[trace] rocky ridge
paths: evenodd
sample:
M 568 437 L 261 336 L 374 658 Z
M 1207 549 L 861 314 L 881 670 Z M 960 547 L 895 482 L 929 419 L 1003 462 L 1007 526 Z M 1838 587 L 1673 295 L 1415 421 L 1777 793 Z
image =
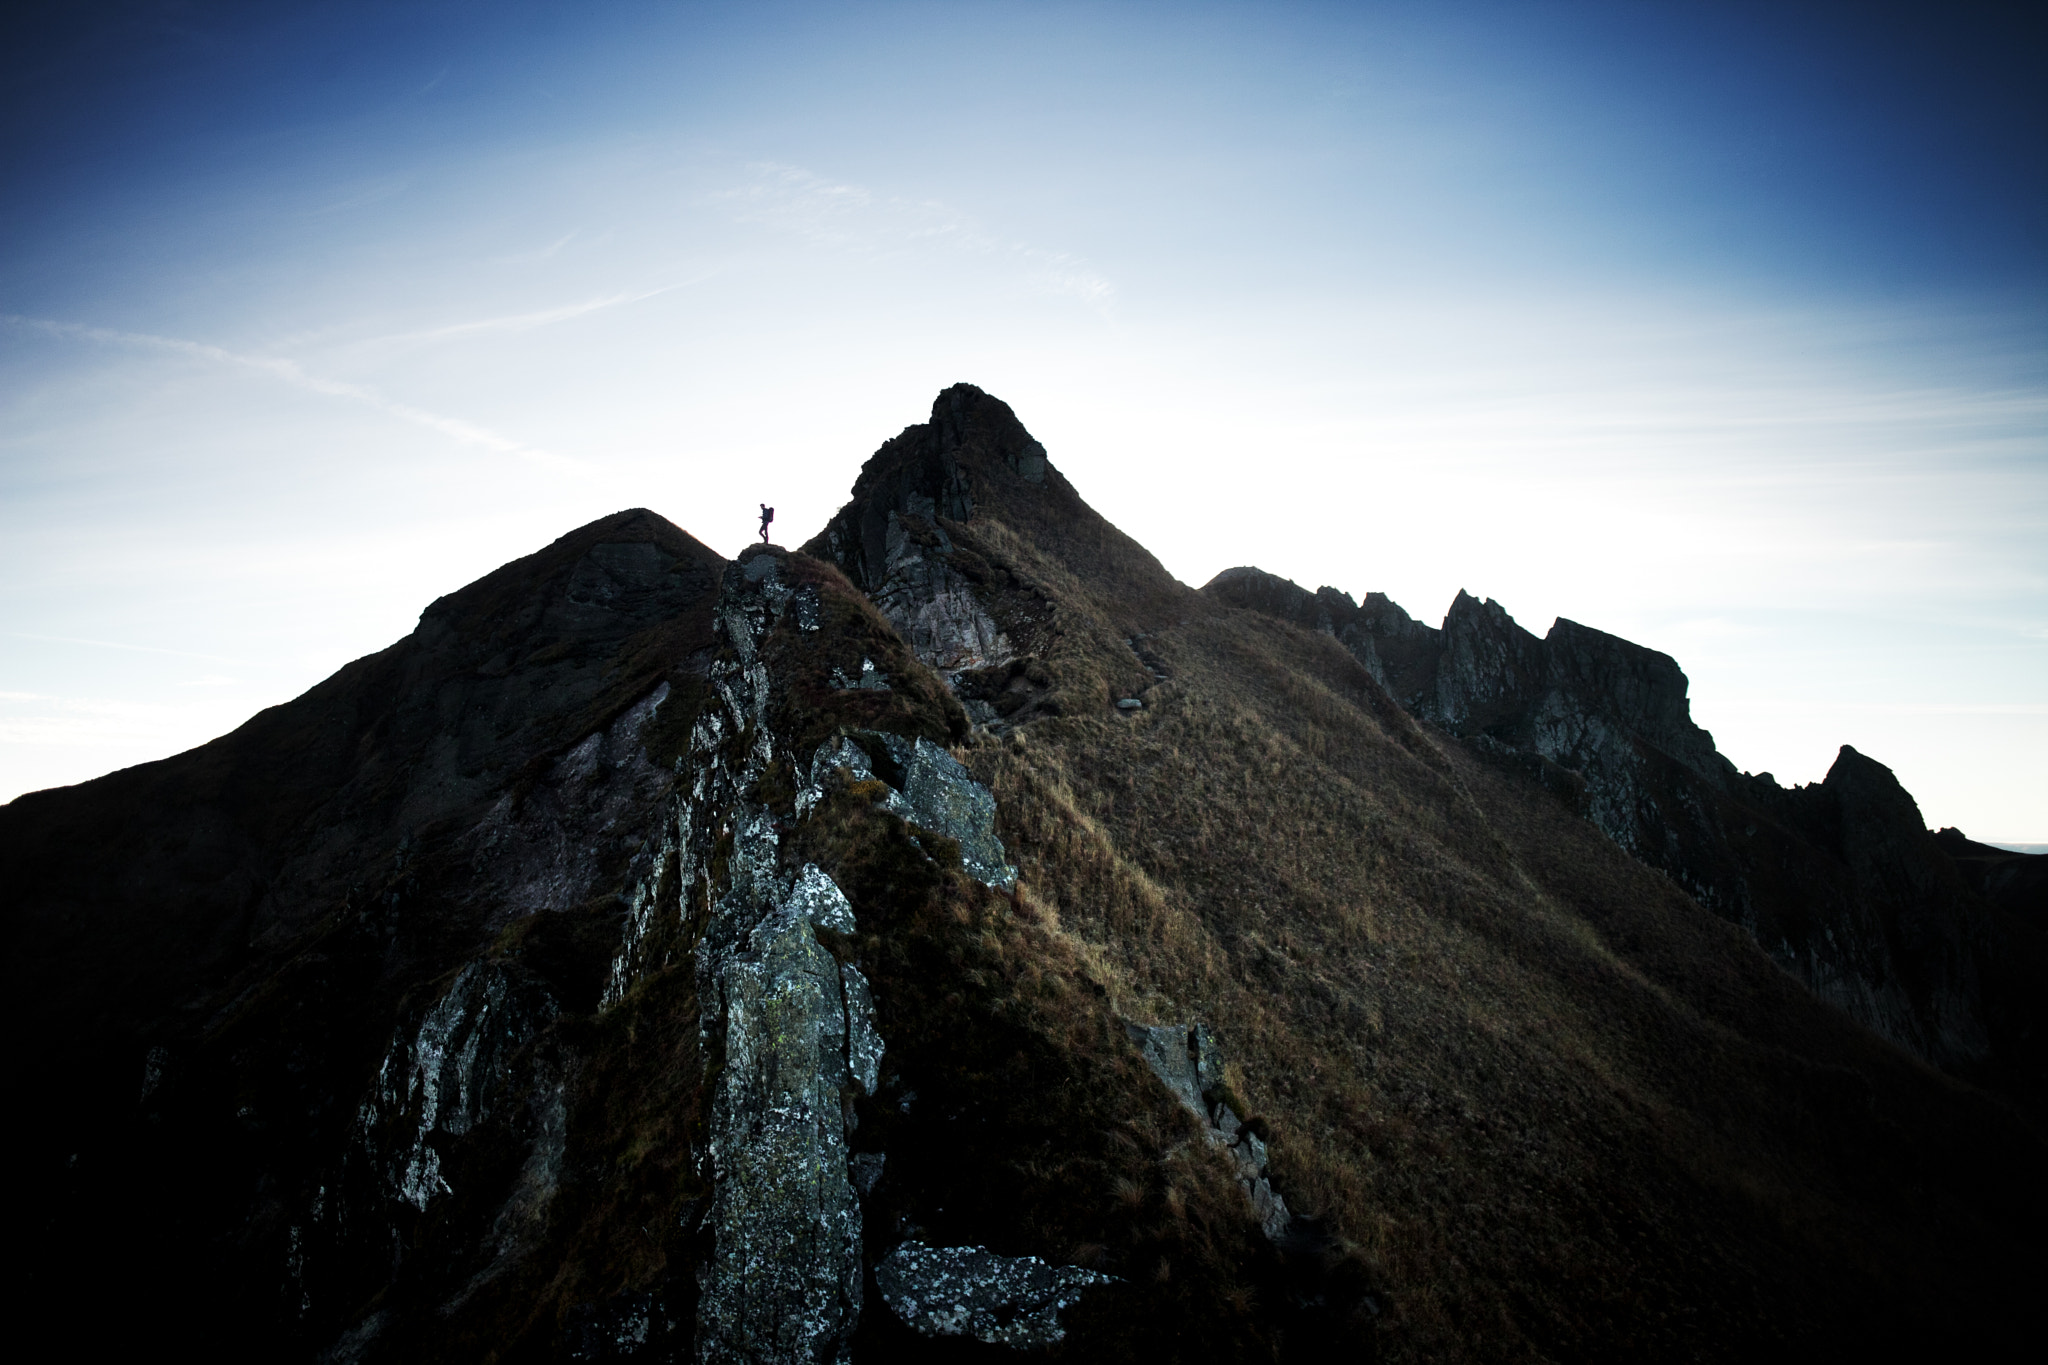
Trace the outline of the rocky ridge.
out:
M 182 1223 L 214 1230 L 240 1308 L 158 1266 L 155 1315 L 242 1349 L 349 1361 L 466 1354 L 477 1332 L 561 1359 L 841 1360 L 904 1347 L 873 1319 L 878 1310 L 915 1339 L 967 1336 L 1026 1348 L 1060 1343 L 1081 1290 L 1118 1280 L 1041 1256 L 946 1242 L 934 1211 L 960 1174 L 929 1156 L 899 1177 L 887 1164 L 891 1132 L 917 1152 L 927 1112 L 902 1078 L 920 1069 L 917 1039 L 885 1040 L 865 948 L 925 895 L 956 905 L 962 876 L 1000 903 L 1018 879 L 996 830 L 996 802 L 946 747 L 967 729 L 958 703 L 833 569 L 768 546 L 686 577 L 644 513 L 572 536 L 527 592 L 605 604 L 561 637 L 506 641 L 506 622 L 432 608 L 399 656 L 481 633 L 468 676 L 525 689 L 532 729 L 535 691 L 519 660 L 556 656 L 611 686 L 611 718 L 516 767 L 475 756 L 452 784 L 431 732 L 392 801 L 393 851 L 349 867 L 329 796 L 282 846 L 278 890 L 303 899 L 307 847 L 356 876 L 335 912 L 257 930 L 232 974 L 187 959 L 201 993 L 190 1023 L 145 1006 L 101 1040 L 39 1045 L 23 1086 L 109 1117 L 49 1209 L 52 1234 L 104 1201 L 151 1210 L 181 1189 L 204 1194 Z M 689 591 L 661 627 L 690 647 L 622 686 L 615 617 L 674 584 Z M 13 908 L 45 906 L 76 884 L 58 843 L 24 866 Z M 646 1240 L 624 1287 L 604 1289 L 611 1252 L 573 1251 L 579 1241 L 633 1217 Z M 119 798 L 129 776 L 10 808 L 62 831 L 87 801 Z M 666 1133 L 653 1184 L 605 1152 Z M 344 678 L 264 723 L 312 730 Z M 259 731 L 139 776 L 174 784 Z M 651 1061 L 668 1113 L 647 1113 L 629 1076 Z M 146 1040 L 138 1114 L 119 1099 L 137 1037 Z M 851 898 L 824 864 L 887 868 Z M 579 1267 L 566 1298 L 535 1278 L 566 1254 Z M 642 1062 L 631 1038 L 649 1029 L 668 1040 Z M 897 1244 L 913 1248 L 881 1282 L 872 1273 Z M 541 704 L 586 705 L 587 687 L 570 686 Z M 922 1309 L 876 1286 L 920 1286 Z M 422 783 L 447 813 L 420 820 Z M 978 1235 L 1014 1246 L 1015 1233 L 984 1222 Z M 144 1224 L 165 1239 L 180 1225 L 167 1213 Z M 66 1016 L 46 999 L 38 1037 Z M 933 1316 L 940 1280 L 960 1302 Z M 181 1185 L 154 1183 L 166 1165 L 186 1168 Z M 1113 1086 L 1091 1102 L 1126 1107 Z
M 1202 590 L 1217 601 L 1262 612 L 1337 639 L 1410 714 L 1521 769 L 1573 805 L 1622 849 L 1669 876 L 1705 907 L 1741 925 L 1778 963 L 1821 997 L 1902 1046 L 1947 1069 L 1969 1071 L 1997 1062 L 2024 1071 L 2038 1068 L 2037 1025 L 2007 962 L 2031 946 L 1969 889 L 1890 770 L 1845 746 L 1823 783 L 1786 791 L 1769 776 L 1739 773 L 1690 717 L 1685 676 L 1671 657 L 1562 618 L 1540 639 L 1517 625 L 1498 603 L 1459 592 L 1439 630 L 1416 622 L 1380 593 L 1360 604 L 1329 586 L 1314 593 L 1252 567 L 1222 572 Z

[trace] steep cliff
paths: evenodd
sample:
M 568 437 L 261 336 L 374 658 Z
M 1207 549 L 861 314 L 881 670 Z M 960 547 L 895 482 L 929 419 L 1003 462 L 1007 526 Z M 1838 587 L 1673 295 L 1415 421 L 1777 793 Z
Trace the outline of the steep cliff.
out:
M 1457 632 L 1240 572 L 1241 597 L 1189 589 L 1089 508 L 1003 403 L 963 384 L 866 462 L 847 505 L 801 553 L 756 546 L 728 565 L 651 512 L 609 517 L 430 606 L 413 635 L 199 751 L 0 807 L 15 1096 L 26 1138 L 15 1223 L 35 1252 L 16 1289 L 80 1351 L 141 1351 L 169 1339 L 240 1358 L 355 1360 L 1183 1360 L 1747 1358 L 1789 1350 L 1990 1349 L 2019 1324 L 2038 1272 L 2040 1128 L 2005 1097 L 1931 1071 L 1772 963 L 1767 934 L 1709 912 L 1650 856 L 1676 781 L 1755 783 L 1717 773 L 1671 661 L 1577 627 L 1535 642 L 1491 605 L 1461 600 Z M 1882 768 L 1847 753 L 1826 785 L 1748 799 L 1786 858 L 1839 861 L 1847 882 L 1949 894 L 1893 832 L 1918 815 Z M 1898 960 L 1919 963 L 1947 925 L 1899 919 Z M 1967 961 L 1900 988 L 1921 1021 Z M 1751 896 L 1796 927 L 1830 905 L 1764 898 Z
M 1964 880 L 1989 903 L 2036 928 L 2048 933 L 2048 854 L 2020 853 L 1971 840 L 1958 829 L 1944 828 L 1935 833 L 1936 841 L 1955 863 Z

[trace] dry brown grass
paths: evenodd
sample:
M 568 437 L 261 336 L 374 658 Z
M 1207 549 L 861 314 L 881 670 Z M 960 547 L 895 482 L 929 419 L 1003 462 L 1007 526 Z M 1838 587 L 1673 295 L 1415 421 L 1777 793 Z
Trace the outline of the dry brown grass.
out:
M 1367 1262 L 1386 1299 L 1382 1346 L 1389 1359 L 1728 1357 L 1803 1341 L 1836 1347 L 1870 1335 L 1940 1341 L 1997 1333 L 2009 1319 L 2024 1220 L 1964 1150 L 1982 1140 L 2009 1181 L 2041 1158 L 2041 1137 L 1986 1098 L 1934 1075 L 1804 994 L 1743 936 L 1618 850 L 1534 785 L 1416 727 L 1334 642 L 1274 621 L 1090 579 L 991 516 L 965 528 L 983 555 L 1010 557 L 1058 603 L 1060 632 L 1045 651 L 1067 713 L 961 752 L 998 797 L 1004 833 L 1023 874 L 1019 899 L 1127 1018 L 1207 1020 L 1235 1060 L 1231 1084 L 1271 1125 L 1276 1183 L 1296 1209 L 1318 1214 Z M 1173 678 L 1155 686 L 1123 639 L 1137 629 Z M 1145 690 L 1147 709 L 1125 718 L 1108 709 L 1121 690 Z M 1120 603 L 1150 601 L 1160 619 L 1133 623 Z
M 847 891 L 863 929 L 849 948 L 873 983 L 878 1027 L 888 1043 L 883 1090 L 874 1100 L 856 1097 L 855 1147 L 887 1152 L 889 1174 L 864 1205 L 870 1248 L 878 1253 L 905 1234 L 1096 1266 L 1146 1290 L 1108 1290 L 1077 1309 L 1061 1359 L 1272 1360 L 1279 1346 L 1274 1318 L 1250 1291 L 1276 1272 L 1222 1153 L 1198 1137 L 1194 1119 L 1151 1077 L 1124 1037 L 1098 955 L 1034 909 L 934 863 L 901 822 L 865 801 L 851 786 L 821 806 L 795 837 L 789 857 L 820 862 Z M 857 1350 L 892 1359 L 915 1346 L 880 1306 L 864 1317 Z

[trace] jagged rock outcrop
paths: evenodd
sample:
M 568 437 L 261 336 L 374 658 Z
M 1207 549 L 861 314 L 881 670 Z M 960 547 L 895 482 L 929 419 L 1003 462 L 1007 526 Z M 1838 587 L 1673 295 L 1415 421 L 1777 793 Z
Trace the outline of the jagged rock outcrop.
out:
M 1044 485 L 1049 469 L 1044 448 L 1031 438 L 1007 406 L 969 385 L 956 385 L 939 395 L 928 424 L 912 427 L 881 448 L 865 469 L 849 503 L 806 550 L 831 558 L 867 593 L 924 660 L 945 672 L 1006 664 L 1018 648 L 977 591 L 977 574 L 955 560 L 955 547 L 942 522 L 966 522 L 974 513 L 977 482 L 998 467 L 1024 484 Z
M 699 843 L 730 839 L 725 886 L 710 896 L 711 912 L 694 948 L 702 1036 L 716 1071 L 706 1147 L 711 1244 L 698 1303 L 697 1356 L 707 1362 L 830 1362 L 844 1359 L 860 1312 L 861 1240 L 860 1208 L 847 1165 L 845 1090 L 856 1085 L 871 1095 L 882 1050 L 867 983 L 856 965 L 841 962 L 817 940 L 818 931 L 855 932 L 853 910 L 830 877 L 809 863 L 793 878 L 778 870 L 776 816 L 747 798 L 779 754 L 768 706 L 775 686 L 759 644 L 789 608 L 800 590 L 784 581 L 778 556 L 759 552 L 728 578 L 716 619 L 731 650 L 714 665 L 709 681 L 720 703 L 699 716 L 689 755 L 696 774 L 681 822 Z
M 959 384 L 939 394 L 927 423 L 908 428 L 867 460 L 845 506 L 803 550 L 834 563 L 875 602 L 924 662 L 944 673 L 976 723 L 1000 731 L 1039 717 L 1112 703 L 1146 676 L 1139 667 L 1067 692 L 1046 660 L 1062 638 L 1078 635 L 1115 640 L 1203 604 L 1142 549 L 1089 509 L 1006 404 L 971 385 Z M 1014 538 L 1020 533 L 1040 549 L 1100 571 L 1114 588 L 1069 619 L 1059 616 L 1058 597 Z M 1003 531 L 991 541 L 987 508 L 999 508 Z
M 1203 590 L 1211 597 L 1333 636 L 1413 715 L 1510 763 L 1572 804 L 1624 850 L 1670 876 L 1706 907 L 1741 924 L 1772 957 L 1822 997 L 1896 1043 L 1943 1067 L 1966 1070 L 1987 1063 L 2001 1046 L 2013 1058 L 2032 1051 L 2030 1009 L 2004 981 L 2002 936 L 1925 830 L 1916 807 L 1889 770 L 1846 747 L 1822 784 L 1785 791 L 1769 778 L 1738 773 L 1690 717 L 1685 676 L 1671 657 L 1562 618 L 1540 639 L 1516 624 L 1499 603 L 1458 593 L 1439 631 L 1419 625 L 1376 593 L 1362 606 L 1327 586 L 1314 594 L 1255 568 L 1222 573 Z
M 1233 1107 L 1224 1080 L 1224 1060 L 1220 1046 L 1206 1025 L 1128 1025 L 1127 1031 L 1148 1066 L 1184 1106 L 1207 1126 L 1206 1137 L 1229 1152 L 1254 1216 L 1267 1238 L 1277 1242 L 1289 1236 L 1295 1221 L 1282 1197 L 1272 1188 L 1265 1142 Z
M 652 876 L 701 882 L 708 914 L 693 946 L 701 1031 L 713 1083 L 706 1147 L 709 1249 L 698 1301 L 697 1354 L 704 1361 L 834 1361 L 846 1357 L 860 1313 L 863 1235 L 857 1183 L 847 1144 L 853 1113 L 844 1096 L 876 1093 L 883 1050 L 868 981 L 857 964 L 841 960 L 819 939 L 822 930 L 843 940 L 860 932 L 851 905 L 832 879 L 814 864 L 786 871 L 779 854 L 783 821 L 812 813 L 836 780 L 881 784 L 884 809 L 956 844 L 967 872 L 991 886 L 1015 882 L 994 829 L 994 801 L 949 754 L 925 737 L 861 730 L 795 753 L 777 729 L 775 699 L 789 684 L 772 672 L 766 641 L 780 624 L 786 641 L 816 636 L 820 628 L 816 586 L 791 583 L 781 554 L 752 549 L 724 580 L 715 629 L 727 646 L 708 670 L 711 704 L 698 715 L 681 768 L 692 777 L 674 799 L 674 869 L 658 865 Z M 777 763 L 810 779 L 784 812 L 755 796 Z M 613 968 L 614 995 L 630 986 L 650 938 L 636 917 Z M 863 742 L 882 756 L 890 783 L 875 778 Z M 651 888 L 634 903 L 662 903 Z M 723 861 L 723 887 L 709 869 Z
M 963 766 L 942 748 L 925 739 L 908 740 L 896 735 L 875 735 L 891 759 L 891 773 L 912 822 L 957 842 L 963 865 L 970 875 L 990 886 L 1006 888 L 1015 884 L 1017 870 L 1007 862 L 995 831 L 995 803 L 988 791 L 973 780 Z
M 1392 678 L 1398 675 L 1412 688 L 1425 688 L 1433 681 L 1436 660 L 1441 650 L 1438 631 L 1414 620 L 1382 593 L 1368 593 L 1361 605 L 1339 590 L 1325 586 L 1312 594 L 1290 581 L 1248 565 L 1219 572 L 1201 591 L 1211 599 L 1290 621 L 1307 629 L 1336 637 L 1383 687 L 1393 688 Z

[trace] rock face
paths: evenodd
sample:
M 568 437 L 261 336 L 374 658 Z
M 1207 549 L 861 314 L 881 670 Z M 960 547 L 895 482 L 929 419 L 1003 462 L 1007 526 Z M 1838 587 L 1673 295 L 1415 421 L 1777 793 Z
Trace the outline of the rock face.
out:
M 1222 573 L 1202 590 L 1211 597 L 1335 637 L 1410 714 L 1511 764 L 1573 804 L 1621 848 L 1671 877 L 1704 906 L 1742 925 L 1775 960 L 1825 999 L 1903 1047 L 1940 1066 L 1964 1072 L 2001 1058 L 2031 1067 L 2032 1008 L 2001 966 L 2007 937 L 1925 830 L 1916 806 L 1888 769 L 1845 746 L 1823 783 L 1786 791 L 1769 778 L 1739 774 L 1689 716 L 1686 678 L 1671 657 L 1562 618 L 1540 639 L 1517 625 L 1498 603 L 1459 592 L 1439 630 L 1420 625 L 1378 593 L 1361 605 L 1328 586 L 1314 593 L 1254 568 Z
M 1089 509 L 1004 402 L 964 383 L 940 393 L 927 423 L 908 428 L 867 460 L 845 507 L 803 551 L 836 564 L 880 608 L 923 661 L 943 673 L 977 724 L 1001 732 L 1036 719 L 1113 702 L 1091 679 L 1084 698 L 1060 694 L 1046 656 L 1056 641 L 1080 633 L 1105 635 L 1127 623 L 1061 618 L 1054 602 L 1061 594 L 1041 576 L 1040 550 L 1098 569 L 1117 586 L 1111 612 L 1136 620 L 1203 604 L 1169 577 L 1155 559 Z M 1130 666 L 1102 685 L 1128 687 L 1147 674 Z M 987 508 L 1000 510 L 1002 531 L 992 540 Z M 1029 551 L 1017 543 L 1019 533 L 1033 543 Z
M 1935 833 L 1935 840 L 1956 866 L 1966 883 L 1989 903 L 2037 929 L 2048 932 L 2048 854 L 2018 853 L 1972 840 L 1955 828 L 1943 828 Z
M 536 1096 L 546 1096 L 545 1140 L 532 1153 L 533 1179 L 543 1201 L 561 1158 L 562 1123 L 559 1066 L 533 1046 L 559 1011 L 545 991 L 513 977 L 492 963 L 471 961 L 412 1031 L 394 1038 L 357 1117 L 361 1155 L 378 1171 L 391 1195 L 424 1212 L 435 1197 L 452 1192 L 442 1168 L 438 1145 L 485 1125 L 496 1111 Z
M 1016 869 L 1007 862 L 994 829 L 996 803 L 986 788 L 973 781 L 963 766 L 942 748 L 923 738 L 910 741 L 889 734 L 874 737 L 885 746 L 900 777 L 899 785 L 911 822 L 958 842 L 964 869 L 988 886 L 1008 888 L 1016 882 Z
M 1186 1108 L 1207 1126 L 1207 1138 L 1228 1151 L 1254 1216 L 1267 1239 L 1278 1242 L 1290 1236 L 1295 1221 L 1282 1197 L 1271 1186 L 1266 1144 L 1231 1106 L 1223 1075 L 1224 1059 L 1219 1045 L 1206 1025 L 1128 1025 L 1127 1031 L 1148 1066 Z
M 768 708 L 775 682 L 758 646 L 798 596 L 773 554 L 758 553 L 726 581 L 716 620 L 731 650 L 714 665 L 709 679 L 720 704 L 701 714 L 691 737 L 690 765 L 697 774 L 679 817 L 694 865 L 710 861 L 714 830 L 730 836 L 727 881 L 694 948 L 701 1028 L 707 1056 L 718 1058 L 707 1145 L 712 1245 L 699 1298 L 697 1352 L 701 1361 L 826 1362 L 844 1359 L 860 1311 L 861 1241 L 860 1207 L 848 1172 L 844 1092 L 854 1086 L 872 1094 L 881 1051 L 867 982 L 856 965 L 839 962 L 818 940 L 816 931 L 855 932 L 853 910 L 830 877 L 809 863 L 792 879 L 778 871 L 776 820 L 769 810 L 746 800 L 778 753 Z
M 954 543 L 941 522 L 967 522 L 974 513 L 977 472 L 999 468 L 1022 483 L 1044 485 L 1049 469 L 1045 452 L 1004 404 L 969 385 L 957 385 L 938 396 L 929 424 L 912 427 L 882 447 L 864 470 L 850 503 L 806 550 L 832 559 L 873 599 L 923 660 L 946 672 L 1002 665 L 1017 653 L 1016 645 L 983 601 L 972 567 L 956 562 Z

